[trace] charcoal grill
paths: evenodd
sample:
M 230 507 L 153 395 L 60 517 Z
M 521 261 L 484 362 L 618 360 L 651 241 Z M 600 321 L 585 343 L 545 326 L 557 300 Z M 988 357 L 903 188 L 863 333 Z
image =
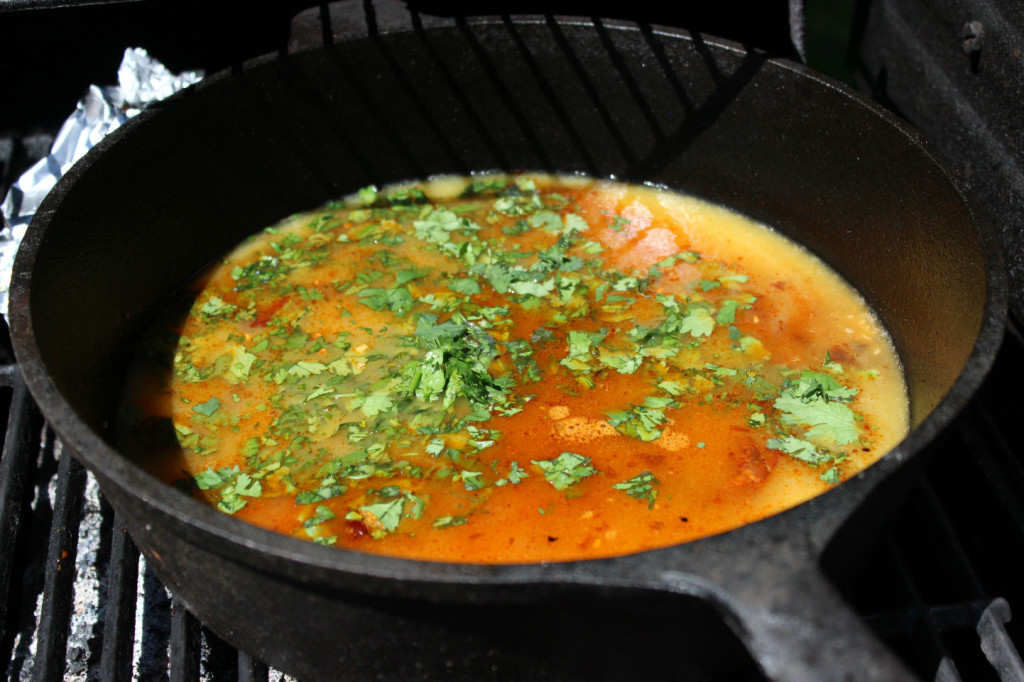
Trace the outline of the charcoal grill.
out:
M 9 679 L 98 679 L 251 680 L 278 679 L 281 675 L 223 643 L 170 597 L 150 571 L 82 468 L 63 452 L 29 397 L 5 340 L 0 352 L 0 402 L 8 414 L 0 473 L 0 647 Z M 1024 608 L 1024 425 L 1015 413 L 1024 372 L 1024 343 L 1018 321 L 1011 320 L 995 370 L 968 409 L 933 447 L 932 463 L 861 573 L 838 582 L 861 615 L 922 679 L 1024 679 L 1018 650 L 1024 638 L 1019 620 Z M 963 51 L 949 64 L 940 39 L 930 35 L 912 41 L 913 2 L 867 2 L 855 14 L 860 73 L 866 87 L 888 105 L 912 117 L 925 109 L 906 73 L 928 66 L 951 73 L 943 93 L 949 108 L 973 95 L 994 51 Z M 794 56 L 801 54 L 799 12 L 782 3 L 768 4 L 769 21 L 742 21 L 708 12 L 670 17 L 642 6 L 621 17 L 696 27 Z M 176 68 L 229 66 L 246 57 L 282 48 L 287 34 L 287 16 L 304 2 L 234 26 L 229 45 L 203 51 L 204 63 L 170 64 Z M 47 148 L 46 138 L 56 124 L 51 106 L 35 119 L 0 119 L 3 188 Z M 147 15 L 134 4 L 62 9 L 60 2 L 6 2 L 15 20 L 41 26 L 48 20 L 86 19 L 124 26 Z M 936 145 L 971 171 L 964 175 L 975 184 L 1004 181 L 1005 166 L 983 162 L 987 150 L 977 143 L 964 150 L 945 138 L 952 136 L 947 118 L 934 131 Z M 986 191 L 981 196 L 1006 228 L 1007 243 L 1017 248 L 1022 230 L 1012 204 L 1023 180 L 1010 175 L 1006 192 Z M 473 660 L 444 660 L 450 679 L 478 679 L 505 664 L 485 651 Z M 236 8 L 220 3 L 204 10 L 185 2 L 176 27 L 184 32 L 190 20 L 221 27 Z M 992 24 L 990 13 L 984 17 L 988 34 L 1019 45 L 1020 26 Z M 741 656 L 730 670 L 733 679 L 762 679 L 755 667 Z M 373 5 L 353 5 L 353 21 L 373 21 Z M 995 159 L 1018 151 L 989 135 Z M 422 3 L 416 8 L 425 13 L 459 10 L 458 6 Z M 165 45 L 175 25 L 148 31 Z M 939 34 L 956 20 L 928 22 L 927 29 Z M 102 47 L 114 49 L 111 70 L 124 44 Z

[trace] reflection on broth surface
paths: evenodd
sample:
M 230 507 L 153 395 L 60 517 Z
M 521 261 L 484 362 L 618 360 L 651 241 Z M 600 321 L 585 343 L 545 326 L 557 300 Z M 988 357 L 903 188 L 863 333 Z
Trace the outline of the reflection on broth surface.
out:
M 884 332 L 861 298 L 816 258 L 778 234 L 723 208 L 663 190 L 574 177 L 484 176 L 446 179 L 381 191 L 363 189 L 356 198 L 293 217 L 246 241 L 182 292 L 179 306 L 147 334 L 126 387 L 118 440 L 122 449 L 159 477 L 241 519 L 318 543 L 404 557 L 461 562 L 525 562 L 609 556 L 676 544 L 753 522 L 819 494 L 875 461 L 908 431 L 907 398 L 898 360 Z

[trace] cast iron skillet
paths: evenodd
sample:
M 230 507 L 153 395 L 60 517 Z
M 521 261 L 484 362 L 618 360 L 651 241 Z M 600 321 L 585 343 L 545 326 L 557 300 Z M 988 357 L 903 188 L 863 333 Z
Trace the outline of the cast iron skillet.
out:
M 615 621 L 625 612 L 630 631 L 701 624 L 685 636 L 732 639 L 710 614 L 719 614 L 764 672 L 774 679 L 901 679 L 909 674 L 852 613 L 821 570 L 851 567 L 922 457 L 922 451 L 963 406 L 988 369 L 1001 337 L 1006 295 L 997 245 L 920 138 L 890 115 L 804 68 L 704 36 L 613 22 L 524 17 L 461 22 L 419 18 L 410 29 L 406 13 L 379 2 L 373 24 L 334 5 L 334 36 L 311 15 L 297 22 L 292 48 L 215 77 L 133 120 L 97 147 L 60 182 L 37 215 L 16 262 L 11 317 L 16 352 L 31 391 L 63 441 L 91 471 L 158 576 L 205 624 L 235 645 L 303 679 L 367 678 L 404 679 L 460 670 L 539 679 L 616 677 L 615 660 L 644 667 L 613 644 L 639 639 Z M 248 526 L 195 502 L 153 479 L 117 454 L 110 430 L 125 365 L 141 329 L 173 289 L 244 236 L 286 215 L 373 183 L 484 169 L 571 171 L 662 184 L 727 204 L 790 235 L 824 258 L 864 293 L 892 334 L 906 368 L 915 430 L 896 450 L 853 480 L 787 513 L 699 542 L 614 559 L 548 564 L 483 566 L 398 560 L 321 547 Z M 686 657 L 686 642 L 672 636 L 668 658 Z M 548 632 L 558 642 L 537 644 L 522 631 Z M 656 623 L 643 619 L 668 604 L 672 615 Z M 569 621 L 591 633 L 574 639 Z M 493 649 L 503 665 L 484 665 Z M 566 649 L 579 668 L 557 658 Z

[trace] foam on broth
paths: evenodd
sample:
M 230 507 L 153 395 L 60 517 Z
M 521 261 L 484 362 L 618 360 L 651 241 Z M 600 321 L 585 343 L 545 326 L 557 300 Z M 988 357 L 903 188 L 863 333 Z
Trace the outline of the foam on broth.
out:
M 119 430 L 119 447 L 159 477 L 245 521 L 323 544 L 410 558 L 466 562 L 527 562 L 611 556 L 684 542 L 744 525 L 818 495 L 872 463 L 901 440 L 908 430 L 907 398 L 899 362 L 884 331 L 861 297 L 819 260 L 775 231 L 719 206 L 668 191 L 574 177 L 522 176 L 442 179 L 419 185 L 419 191 L 387 189 L 290 218 L 239 246 L 182 292 L 182 307 L 152 329 L 141 349 L 127 384 Z

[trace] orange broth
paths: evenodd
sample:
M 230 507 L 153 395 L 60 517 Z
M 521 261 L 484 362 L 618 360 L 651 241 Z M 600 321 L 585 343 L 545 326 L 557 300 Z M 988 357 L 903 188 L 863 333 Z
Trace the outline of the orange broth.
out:
M 729 530 L 798 504 L 862 470 L 896 444 L 908 430 L 907 398 L 900 364 L 884 331 L 859 295 L 815 257 L 777 233 L 724 208 L 663 190 L 574 177 L 486 176 L 439 179 L 413 187 L 364 190 L 357 196 L 284 221 L 243 243 L 181 292 L 182 305 L 147 334 L 127 383 L 119 430 L 120 447 L 156 476 L 240 519 L 292 536 L 361 551 L 427 560 L 508 563 L 605 557 L 670 545 Z

